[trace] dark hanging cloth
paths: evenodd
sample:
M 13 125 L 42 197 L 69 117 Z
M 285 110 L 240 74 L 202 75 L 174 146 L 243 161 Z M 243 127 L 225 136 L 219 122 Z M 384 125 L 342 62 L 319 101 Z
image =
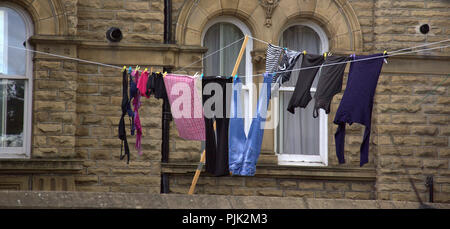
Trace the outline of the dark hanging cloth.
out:
M 133 79 L 131 75 L 131 70 L 129 73 L 130 86 L 129 91 L 130 98 L 129 99 L 129 105 L 127 106 L 128 112 L 128 114 L 131 118 L 131 135 L 134 136 L 135 132 L 135 125 L 134 120 L 135 114 L 131 108 L 131 103 L 132 99 L 136 96 L 137 90 L 137 85 Z M 128 108 L 129 106 L 129 110 Z
M 123 75 L 122 90 L 123 94 L 121 107 L 122 111 L 122 114 L 119 123 L 118 132 L 118 136 L 122 141 L 121 147 L 120 160 L 123 160 L 126 155 L 127 157 L 127 164 L 129 163 L 130 157 L 130 152 L 127 140 L 126 132 L 125 127 L 125 121 L 124 119 L 128 112 L 127 112 L 130 105 L 130 102 L 128 96 L 128 83 L 127 72 L 123 70 Z M 121 154 L 123 153 L 123 148 L 125 152 L 125 154 Z
M 308 104 L 312 98 L 311 96 L 310 89 L 317 73 L 320 67 L 314 67 L 316 68 L 311 68 L 300 71 L 297 82 L 295 87 L 294 92 L 289 102 L 287 110 L 294 115 L 295 109 L 297 107 L 305 108 Z M 307 54 L 303 56 L 301 68 L 306 68 L 323 64 L 324 60 L 324 55 Z
M 366 126 L 363 141 L 360 148 L 360 166 L 362 166 L 368 162 L 369 144 L 371 125 L 371 121 L 374 97 L 377 84 L 382 67 L 384 58 L 376 58 L 367 60 L 354 62 L 351 63 L 346 87 L 334 120 L 334 123 L 338 125 L 335 135 L 336 153 L 339 163 L 345 163 L 344 155 L 345 133 L 345 126 L 347 122 L 351 125 L 355 122 Z M 384 54 L 374 54 L 376 55 L 362 56 L 356 56 L 355 60 L 377 57 Z
M 163 78 L 163 74 L 160 73 L 156 73 L 154 79 L 153 83 L 153 87 L 151 87 L 151 89 L 153 92 L 155 96 L 155 98 L 160 99 L 168 100 L 166 89 Z
M 145 93 L 147 97 L 150 97 L 151 94 L 154 93 L 154 85 L 153 87 L 156 75 L 156 73 L 152 72 L 149 77 L 147 82 L 146 89 L 146 93 Z
M 326 114 L 330 114 L 330 108 L 331 102 L 334 96 L 342 90 L 342 86 L 344 73 L 347 63 L 346 62 L 351 58 L 347 57 L 334 56 L 330 56 L 325 59 L 324 65 L 320 71 L 320 76 L 316 92 L 314 96 L 315 100 L 313 115 L 314 119 L 318 117 L 319 109 L 321 108 L 325 110 Z
M 229 153 L 228 148 L 229 112 L 229 107 L 231 100 L 231 87 L 227 88 L 227 84 L 230 84 L 234 81 L 229 77 L 206 76 L 202 78 L 202 97 L 204 108 L 205 132 L 205 154 L 206 158 L 205 165 L 205 171 L 215 176 L 224 176 L 229 175 Z M 218 103 L 209 104 L 210 98 L 216 96 L 220 96 L 221 101 L 214 101 Z M 213 89 L 219 89 L 215 85 L 218 85 L 222 91 L 223 95 L 216 95 L 217 91 Z M 214 120 L 216 123 L 216 130 L 214 130 Z
M 291 72 L 292 74 L 291 70 L 293 69 L 302 53 L 302 52 L 290 50 L 288 49 L 283 49 L 282 56 L 277 70 L 279 73 L 274 76 L 276 79 L 274 79 L 274 83 L 277 82 L 278 77 L 279 78 L 281 78 L 281 82 L 278 81 L 281 85 L 282 84 L 290 80 Z

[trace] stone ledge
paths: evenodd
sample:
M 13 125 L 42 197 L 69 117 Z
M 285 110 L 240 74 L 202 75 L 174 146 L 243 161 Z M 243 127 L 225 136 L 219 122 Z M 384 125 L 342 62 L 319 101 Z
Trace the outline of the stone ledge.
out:
M 306 179 L 329 180 L 338 180 L 361 181 L 376 181 L 376 168 L 356 168 L 334 167 L 315 167 L 285 166 L 269 164 L 261 164 L 257 165 L 255 177 L 285 178 L 299 178 Z M 171 174 L 191 174 L 193 175 L 198 165 L 197 163 L 162 163 L 161 165 L 162 173 Z M 209 176 L 205 174 L 200 174 L 203 176 Z
M 73 160 L 43 160 L 31 159 L 27 160 L 21 159 L 0 159 L 0 174 L 11 174 L 15 175 L 20 174 L 73 174 L 80 173 L 83 168 L 83 161 Z
M 428 203 L 424 204 L 416 202 L 369 200 L 317 199 L 288 197 L 233 196 L 201 195 L 159 194 L 120 193 L 68 192 L 5 191 L 0 191 L 0 209 L 100 209 L 407 209 L 430 208 L 450 209 L 450 204 Z

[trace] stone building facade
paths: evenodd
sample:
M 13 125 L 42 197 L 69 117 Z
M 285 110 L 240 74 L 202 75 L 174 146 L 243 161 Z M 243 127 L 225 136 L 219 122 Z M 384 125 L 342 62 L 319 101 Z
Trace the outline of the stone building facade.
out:
M 187 193 L 202 152 L 200 142 L 182 140 L 172 121 L 170 127 L 169 160 L 161 163 L 163 101 L 152 98 L 144 100 L 140 111 L 143 128 L 143 154 L 139 156 L 134 149 L 134 137 L 128 137 L 132 151 L 130 164 L 119 159 L 121 143 L 117 136 L 117 127 L 121 112 L 121 73 L 118 69 L 43 54 L 43 52 L 119 66 L 134 66 L 153 67 L 154 71 L 184 68 L 183 72 L 190 74 L 202 71 L 201 57 L 209 50 L 202 45 L 208 25 L 223 22 L 242 25 L 250 36 L 279 45 L 283 31 L 295 25 L 315 25 L 322 33 L 321 37 L 334 55 L 369 54 L 406 48 L 450 39 L 450 2 L 443 0 L 271 0 L 171 0 L 24 0 L 8 1 L 2 0 L 0 6 L 18 11 L 25 19 L 29 37 L 27 47 L 39 52 L 30 54 L 26 75 L 28 116 L 24 118 L 25 152 L 17 155 L 0 152 L 0 189 L 29 190 L 59 190 L 101 192 L 176 193 Z M 359 149 L 364 128 L 356 123 L 347 129 L 346 152 L 347 163 L 339 165 L 335 155 L 333 119 L 343 93 L 338 94 L 333 100 L 330 113 L 325 120 L 325 165 L 281 164 L 277 149 L 277 131 L 265 130 L 263 146 L 255 177 L 215 177 L 202 173 L 195 190 L 199 194 L 281 196 L 316 198 L 398 200 L 429 202 L 430 188 L 425 185 L 428 177 L 433 176 L 433 202 L 450 203 L 450 78 L 450 47 L 427 51 L 390 57 L 383 67 L 376 93 L 368 164 L 359 167 Z M 253 74 L 264 73 L 266 44 L 253 39 L 249 44 L 247 64 Z M 111 27 L 120 27 L 124 38 L 118 43 L 108 42 L 104 33 Z M 420 33 L 420 26 L 428 23 L 430 30 L 427 34 Z M 170 16 L 164 8 L 168 3 L 171 7 Z M 169 29 L 171 36 L 165 39 Z M 9 77 L 2 75 L 3 81 Z

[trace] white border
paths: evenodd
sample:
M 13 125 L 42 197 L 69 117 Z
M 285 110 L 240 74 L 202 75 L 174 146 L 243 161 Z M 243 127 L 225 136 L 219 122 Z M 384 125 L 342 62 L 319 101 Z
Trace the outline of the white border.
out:
M 0 159 L 8 158 L 22 158 L 29 159 L 31 156 L 31 143 L 32 121 L 32 101 L 33 79 L 32 75 L 33 71 L 32 52 L 26 52 L 26 72 L 25 76 L 12 76 L 0 74 L 1 79 L 25 79 L 25 89 L 24 96 L 25 100 L 24 109 L 24 142 L 23 147 L 17 147 L 0 148 Z M 0 2 L 0 8 L 8 8 L 13 10 L 19 14 L 24 21 L 26 29 L 26 47 L 29 49 L 33 49 L 33 48 L 27 39 L 32 36 L 33 32 L 33 23 L 30 17 L 25 10 L 13 4 L 6 3 Z M 21 149 L 18 152 L 17 149 Z
M 279 108 L 283 105 L 280 99 L 281 96 L 273 98 L 280 105 L 275 107 L 275 115 L 279 116 L 280 123 L 275 130 L 274 139 L 274 148 L 278 158 L 278 164 L 281 165 L 313 166 L 328 166 L 328 116 L 323 109 L 319 109 L 319 155 L 303 155 L 283 154 L 283 145 L 281 143 L 283 138 L 282 129 L 283 116 L 280 112 L 287 112 Z M 321 53 L 327 52 L 329 48 L 328 39 L 323 29 L 318 25 L 310 21 L 303 21 L 287 24 L 280 34 L 281 35 L 290 27 L 299 25 L 306 26 L 314 30 L 318 35 L 321 41 L 321 48 L 320 46 Z M 294 91 L 295 87 L 285 87 L 281 86 L 279 90 L 288 91 Z M 311 92 L 315 92 L 317 88 L 311 88 Z M 278 38 L 281 40 L 281 37 Z

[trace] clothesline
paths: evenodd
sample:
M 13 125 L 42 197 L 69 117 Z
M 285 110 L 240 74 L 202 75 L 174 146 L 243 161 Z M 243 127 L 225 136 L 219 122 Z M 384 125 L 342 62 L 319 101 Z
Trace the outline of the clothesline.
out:
M 370 60 L 374 59 L 383 58 L 400 55 L 404 55 L 406 54 L 427 51 L 449 47 L 450 47 L 450 45 L 444 45 L 446 46 L 432 47 L 434 48 L 423 49 L 412 51 L 405 52 L 392 54 L 388 54 L 380 56 L 364 58 L 355 60 L 346 61 L 328 64 L 325 64 L 307 67 L 303 68 L 299 68 L 295 69 L 282 71 L 272 72 L 272 74 L 277 74 L 281 73 L 299 71 L 316 68 L 321 68 L 321 67 L 337 65 L 341 64 L 345 64 L 355 62 Z M 256 75 L 244 76 L 238 76 L 241 78 L 253 77 L 258 76 L 262 76 L 262 74 L 254 74 Z
M 391 54 L 403 51 L 417 48 L 422 47 L 433 45 L 445 42 L 450 41 L 450 39 L 445 39 L 447 40 L 443 40 L 436 42 L 429 43 L 420 45 L 407 48 L 400 49 L 398 50 L 388 52 L 391 53 Z M 268 45 L 272 43 L 270 43 L 268 42 L 260 39 L 249 36 L 248 37 L 252 39 Z
M 405 52 L 401 52 L 401 51 L 413 49 L 433 45 L 450 41 L 450 39 L 440 41 L 421 45 L 420 45 L 388 52 L 388 54 L 381 56 L 348 61 L 321 65 L 295 69 L 283 71 L 273 72 L 274 74 L 280 73 L 298 71 L 314 68 L 319 68 L 324 66 L 328 66 L 340 64 L 349 63 L 379 58 L 384 58 L 392 56 L 403 55 L 407 54 L 438 49 L 449 47 L 450 45 L 435 47 L 431 48 Z M 52 56 L 64 59 L 67 59 L 86 63 L 91 64 L 118 69 L 122 69 L 122 67 L 117 66 L 98 62 L 81 59 L 51 53 L 34 50 L 15 46 L 7 45 L 8 47 L 16 49 L 23 50 L 40 54 Z M 222 48 L 211 53 L 202 58 L 173 72 L 178 72 L 191 66 L 231 46 L 235 44 L 244 39 L 243 37 L 227 45 Z M 256 38 L 249 36 L 249 38 L 263 43 L 270 44 L 269 42 Z M 254 74 L 256 75 L 244 76 L 238 76 L 242 78 L 250 77 L 261 76 L 261 74 Z

